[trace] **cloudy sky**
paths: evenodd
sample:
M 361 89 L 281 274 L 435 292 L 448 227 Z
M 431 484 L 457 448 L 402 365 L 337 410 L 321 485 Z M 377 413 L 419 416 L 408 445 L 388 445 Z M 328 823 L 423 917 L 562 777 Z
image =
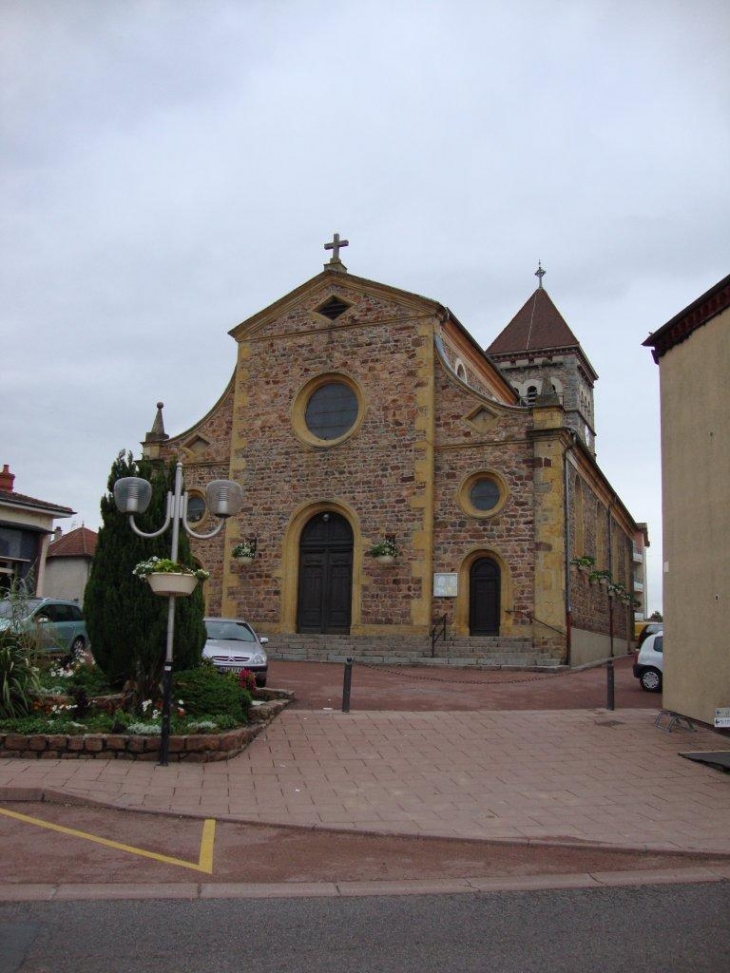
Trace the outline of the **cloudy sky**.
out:
M 533 291 L 538 258 L 548 272 L 544 284 L 600 375 L 596 390 L 598 462 L 637 520 L 649 521 L 651 543 L 649 609 L 661 607 L 661 502 L 657 368 L 641 341 L 730 271 L 728 160 L 730 156 L 730 5 L 724 0 L 320 0 L 0 0 L 2 263 L 0 464 L 9 463 L 19 492 L 74 508 L 76 525 L 99 526 L 99 502 L 113 457 L 124 447 L 137 451 L 162 399 L 168 433 L 181 432 L 213 406 L 232 373 L 236 347 L 227 330 L 319 272 L 327 256 L 321 246 L 336 230 L 351 241 L 343 256 L 351 272 L 436 299 L 450 307 L 481 344 L 487 346 Z

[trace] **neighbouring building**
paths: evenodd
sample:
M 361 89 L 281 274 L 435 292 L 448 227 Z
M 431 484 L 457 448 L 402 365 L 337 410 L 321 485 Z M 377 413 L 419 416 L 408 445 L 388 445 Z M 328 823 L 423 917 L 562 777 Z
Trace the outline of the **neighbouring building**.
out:
M 53 520 L 71 517 L 75 512 L 70 508 L 40 500 L 18 493 L 14 489 L 15 475 L 10 472 L 9 466 L 5 464 L 0 475 L 0 594 L 8 590 L 14 581 L 22 581 L 32 576 L 34 583 L 34 594 L 44 596 L 46 556 L 49 540 L 53 533 Z
M 728 430 L 727 384 L 730 373 L 730 275 L 719 282 L 646 339 L 660 372 L 663 508 L 664 606 L 664 678 L 663 701 L 666 708 L 711 724 L 717 707 L 730 707 L 730 505 L 728 501 L 730 478 L 730 434 Z
M 84 594 L 97 541 L 97 533 L 83 526 L 71 530 L 65 534 L 57 527 L 47 551 L 44 595 L 53 598 L 74 601 L 83 606 Z
M 650 545 L 647 523 L 637 523 L 637 532 L 634 539 L 633 561 L 634 565 L 633 578 L 635 622 L 642 622 L 649 618 L 648 611 L 649 597 L 647 552 Z
M 194 541 L 195 556 L 211 573 L 206 596 L 208 613 L 247 617 L 271 637 L 272 652 L 290 658 L 366 657 L 398 660 L 434 656 L 482 663 L 581 663 L 627 652 L 633 635 L 632 576 L 636 523 L 596 463 L 594 450 L 593 367 L 542 285 L 515 319 L 485 352 L 451 311 L 434 300 L 347 273 L 335 237 L 333 257 L 321 273 L 231 330 L 238 351 L 233 376 L 214 407 L 188 430 L 171 437 L 165 433 L 161 405 L 143 445 L 145 456 L 183 461 L 196 531 L 212 526 L 201 499 L 207 481 L 231 477 L 244 487 L 245 507 L 215 539 Z M 374 544 L 393 539 L 399 554 L 389 565 L 367 555 Z M 247 565 L 231 556 L 234 546 L 248 539 L 256 542 L 256 558 Z M 432 643 L 430 633 L 443 620 L 447 636 Z

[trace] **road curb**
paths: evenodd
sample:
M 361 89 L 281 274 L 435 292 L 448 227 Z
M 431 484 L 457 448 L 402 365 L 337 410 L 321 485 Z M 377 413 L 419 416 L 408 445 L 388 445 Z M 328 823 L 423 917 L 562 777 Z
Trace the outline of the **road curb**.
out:
M 209 900 L 216 899 L 264 899 L 330 897 L 341 898 L 384 896 L 468 894 L 479 895 L 494 893 L 570 889 L 593 889 L 674 884 L 697 884 L 730 881 L 730 864 L 723 866 L 616 872 L 573 873 L 554 875 L 429 880 L 317 882 L 264 884 L 244 883 L 217 883 L 85 884 L 69 884 L 5 885 L 0 888 L 0 903 L 36 901 L 128 900 L 163 899 Z
M 530 838 L 517 836 L 506 838 L 488 838 L 430 833 L 424 829 L 416 833 L 393 830 L 378 830 L 356 829 L 330 824 L 302 823 L 286 823 L 222 814 L 213 816 L 217 822 L 243 825 L 253 828 L 282 828 L 305 832 L 319 832 L 379 838 L 402 838 L 443 842 L 456 841 L 499 847 L 521 846 L 539 848 L 594 850 L 605 853 L 660 854 L 717 860 L 718 857 L 727 857 L 730 863 L 730 852 L 709 852 L 656 843 L 625 844 L 556 837 Z M 179 819 L 206 820 L 212 816 L 204 811 L 173 811 L 151 807 L 121 805 L 59 790 L 46 788 L 20 788 L 0 786 L 0 803 L 47 803 L 123 811 Z

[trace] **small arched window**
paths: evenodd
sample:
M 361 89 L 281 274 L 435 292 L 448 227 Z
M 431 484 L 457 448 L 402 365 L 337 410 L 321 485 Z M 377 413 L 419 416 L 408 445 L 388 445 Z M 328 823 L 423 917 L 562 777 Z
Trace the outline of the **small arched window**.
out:
M 534 385 L 529 385 L 527 388 L 527 392 L 526 396 L 528 404 L 533 405 L 537 399 L 538 393 L 538 388 Z

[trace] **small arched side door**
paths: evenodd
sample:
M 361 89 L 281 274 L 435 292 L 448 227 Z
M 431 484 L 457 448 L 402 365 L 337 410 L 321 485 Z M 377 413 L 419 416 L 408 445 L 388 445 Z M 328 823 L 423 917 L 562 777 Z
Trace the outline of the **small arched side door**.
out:
M 469 618 L 470 636 L 499 636 L 501 575 L 499 565 L 492 558 L 484 557 L 476 560 L 471 566 L 469 592 Z

